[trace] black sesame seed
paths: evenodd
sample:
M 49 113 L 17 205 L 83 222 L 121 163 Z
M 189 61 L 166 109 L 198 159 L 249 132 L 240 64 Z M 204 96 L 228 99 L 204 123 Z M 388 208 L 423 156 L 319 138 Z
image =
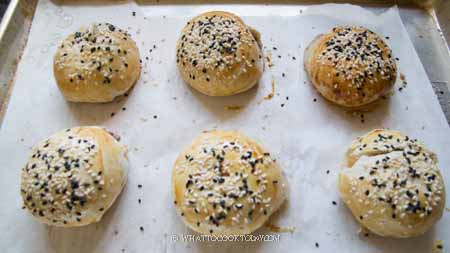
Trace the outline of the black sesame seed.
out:
M 71 181 L 71 185 L 72 189 L 76 189 L 79 188 L 79 182 L 73 179 Z

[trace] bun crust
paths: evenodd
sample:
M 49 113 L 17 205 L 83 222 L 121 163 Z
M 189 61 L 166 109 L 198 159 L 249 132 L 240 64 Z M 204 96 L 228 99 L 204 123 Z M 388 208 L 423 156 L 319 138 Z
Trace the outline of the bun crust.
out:
M 182 152 L 176 161 L 173 168 L 172 181 L 176 210 L 181 216 L 184 223 L 194 231 L 204 234 L 250 234 L 265 223 L 271 215 L 279 208 L 286 198 L 286 182 L 281 170 L 274 160 L 254 141 L 234 131 L 211 131 L 202 134 L 195 139 L 193 143 Z
M 355 108 L 374 102 L 386 94 L 391 89 L 395 82 L 397 74 L 397 68 L 390 49 L 380 36 L 369 30 L 362 27 L 345 26 L 333 28 L 332 32 L 316 37 L 306 49 L 304 59 L 304 66 L 309 78 L 314 86 L 320 94 L 330 101 L 344 107 Z
M 91 223 L 98 222 L 106 211 L 113 203 L 125 185 L 128 168 L 127 148 L 119 143 L 107 132 L 103 129 L 98 127 L 77 127 L 58 132 L 33 147 L 28 161 L 22 170 L 21 179 L 21 193 L 25 207 L 41 222 L 52 226 L 69 227 L 83 226 Z
M 139 78 L 141 66 L 139 52 L 136 44 L 128 33 L 108 23 L 95 23 L 86 27 L 82 27 L 76 32 L 71 34 L 65 39 L 57 50 L 54 59 L 54 75 L 58 86 L 66 100 L 74 102 L 110 102 L 116 97 L 123 94 L 130 89 Z
M 346 156 L 348 168 L 343 169 L 340 174 L 338 183 L 341 196 L 357 220 L 365 227 L 374 233 L 383 236 L 404 238 L 416 236 L 425 233 L 441 218 L 445 205 L 445 191 L 444 182 L 437 161 L 436 155 L 425 148 L 423 144 L 396 131 L 386 130 L 374 130 L 352 142 Z
M 239 17 L 231 13 L 220 11 L 207 12 L 195 17 L 188 22 L 181 32 L 180 38 L 177 44 L 177 65 L 183 79 L 187 83 L 195 89 L 204 94 L 211 96 L 226 96 L 243 92 L 253 87 L 258 81 L 262 74 L 262 59 L 261 50 L 258 44 L 259 33 L 246 25 Z

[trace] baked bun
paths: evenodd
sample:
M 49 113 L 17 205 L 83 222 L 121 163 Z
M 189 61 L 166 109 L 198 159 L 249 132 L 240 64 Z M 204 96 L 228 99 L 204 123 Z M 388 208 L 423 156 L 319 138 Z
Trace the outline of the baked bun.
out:
M 363 27 L 344 26 L 333 28 L 331 33 L 320 35 L 314 39 L 305 51 L 304 62 L 305 69 L 312 83 L 321 95 L 332 102 L 344 107 L 359 107 L 374 102 L 386 94 L 391 89 L 395 82 L 397 73 L 397 68 L 390 49 L 380 36 L 373 32 Z
M 338 183 L 340 193 L 342 198 L 358 221 L 365 227 L 374 233 L 381 236 L 396 237 L 413 237 L 424 233 L 432 227 L 441 217 L 445 206 L 445 192 L 444 183 L 437 162 L 436 155 L 425 148 L 423 144 L 396 131 L 386 130 L 374 130 L 352 142 L 347 154 L 348 168 L 343 169 L 340 174 Z
M 254 86 L 260 78 L 262 74 L 262 59 L 261 50 L 258 44 L 259 33 L 246 25 L 241 18 L 231 13 L 220 11 L 213 11 L 204 13 L 191 19 L 183 29 L 179 40 L 177 44 L 177 51 L 176 55 L 178 68 L 184 81 L 200 92 L 207 95 L 214 96 L 226 96 L 235 94 L 246 91 Z
M 132 87 L 137 80 L 140 74 L 140 58 L 138 49 L 135 43 L 127 32 L 109 23 L 95 23 L 83 28 L 68 36 L 57 50 L 54 59 L 54 73 L 57 84 L 61 92 L 68 101 L 77 102 L 111 102 L 115 97 L 123 94 Z
M 125 184 L 128 167 L 127 148 L 119 143 L 104 129 L 97 127 L 77 127 L 58 132 L 33 147 L 27 163 L 21 173 L 21 193 L 24 203 L 24 207 L 30 211 L 39 221 L 49 225 L 64 227 L 73 227 L 86 225 L 94 222 L 98 222 L 106 211 L 113 203 Z
M 281 170 L 274 160 L 254 141 L 234 131 L 210 131 L 202 134 L 195 139 L 193 143 L 182 152 L 176 161 L 173 168 L 172 181 L 176 209 L 186 225 L 195 231 L 204 234 L 248 234 L 254 231 L 264 224 L 268 219 L 280 206 L 286 198 L 286 182 Z

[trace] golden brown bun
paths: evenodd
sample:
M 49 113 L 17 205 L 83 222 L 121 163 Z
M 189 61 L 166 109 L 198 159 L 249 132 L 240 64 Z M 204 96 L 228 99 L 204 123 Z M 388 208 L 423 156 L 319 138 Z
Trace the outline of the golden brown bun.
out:
M 183 29 L 177 44 L 177 65 L 183 79 L 186 82 L 201 93 L 212 96 L 226 96 L 243 92 L 253 87 L 258 81 L 262 74 L 262 57 L 260 48 L 258 44 L 259 33 L 246 25 L 239 17 L 231 13 L 220 11 L 213 11 L 204 13 L 191 19 Z
M 305 69 L 312 83 L 321 95 L 332 102 L 344 107 L 360 107 L 376 101 L 384 95 L 391 89 L 395 82 L 397 73 L 397 68 L 390 49 L 384 42 L 380 36 L 365 28 L 361 27 L 357 27 L 344 26 L 334 28 L 330 33 L 317 36 L 305 50 L 304 63 Z
M 285 199 L 286 191 L 286 182 L 281 170 L 274 160 L 254 141 L 234 131 L 211 131 L 202 134 L 195 139 L 193 143 L 182 152 L 175 163 L 173 170 L 172 181 L 176 209 L 187 226 L 196 231 L 203 234 L 247 234 L 253 232 L 265 223 L 271 215 L 278 209 Z
M 21 173 L 21 194 L 26 208 L 40 221 L 49 225 L 64 227 L 73 227 L 86 225 L 94 222 L 98 222 L 120 193 L 126 181 L 126 176 L 128 169 L 127 148 L 119 143 L 107 132 L 103 129 L 98 127 L 77 127 L 60 131 L 33 147 L 27 163 Z
M 140 58 L 138 49 L 135 43 L 127 32 L 116 27 L 108 23 L 95 23 L 85 27 L 80 28 L 77 32 L 73 33 L 66 38 L 56 52 L 54 59 L 54 75 L 59 88 L 66 100 L 74 102 L 111 102 L 115 97 L 123 94 L 132 87 L 137 80 L 140 74 Z
M 396 131 L 386 130 L 374 130 L 352 142 L 346 156 L 348 168 L 343 169 L 339 176 L 339 190 L 342 198 L 358 221 L 365 227 L 374 233 L 381 236 L 396 237 L 413 237 L 424 233 L 432 227 L 441 217 L 445 206 L 445 188 L 435 154 L 425 148 L 423 144 Z

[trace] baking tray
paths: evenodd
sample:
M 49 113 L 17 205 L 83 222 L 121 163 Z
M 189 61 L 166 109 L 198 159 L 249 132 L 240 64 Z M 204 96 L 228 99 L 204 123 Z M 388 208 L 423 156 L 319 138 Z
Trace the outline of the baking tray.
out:
M 3 176 L 2 191 L 6 201 L 2 201 L 0 213 L 13 212 L 17 211 L 19 219 L 15 220 L 6 215 L 0 215 L 6 219 L 7 228 L 0 231 L 4 234 L 13 235 L 2 239 L 2 244 L 9 245 L 25 244 L 27 249 L 34 247 L 34 252 L 48 252 L 39 250 L 39 246 L 49 244 L 61 250 L 55 252 L 66 252 L 71 247 L 82 252 L 103 252 L 88 250 L 97 246 L 105 248 L 105 244 L 117 246 L 114 242 L 123 243 L 128 252 L 139 252 L 128 249 L 144 249 L 140 245 L 161 250 L 177 252 L 184 250 L 194 252 L 195 249 L 211 250 L 230 252 L 230 247 L 223 245 L 212 244 L 191 246 L 180 243 L 168 243 L 171 233 L 193 233 L 183 226 L 174 212 L 169 212 L 171 201 L 168 192 L 168 180 L 159 180 L 163 178 L 168 179 L 167 173 L 181 146 L 173 143 L 179 142 L 188 143 L 200 130 L 212 128 L 216 125 L 222 128 L 242 128 L 243 132 L 252 136 L 258 136 L 260 140 L 269 145 L 270 149 L 275 155 L 280 154 L 278 161 L 282 164 L 292 181 L 291 196 L 287 206 L 301 207 L 295 210 L 303 215 L 279 215 L 282 217 L 288 217 L 294 221 L 304 220 L 293 234 L 282 235 L 282 240 L 295 241 L 311 250 L 315 248 L 314 243 L 320 241 L 320 251 L 325 252 L 336 244 L 347 239 L 354 240 L 355 244 L 348 244 L 356 249 L 357 241 L 356 229 L 339 235 L 331 227 L 344 224 L 352 225 L 354 221 L 343 205 L 337 204 L 336 209 L 342 219 L 331 219 L 334 215 L 311 217 L 318 212 L 311 212 L 312 207 L 335 212 L 335 209 L 325 209 L 331 205 L 331 201 L 338 199 L 337 193 L 333 191 L 338 164 L 341 159 L 342 155 L 338 154 L 351 138 L 339 138 L 340 131 L 322 132 L 314 128 L 306 129 L 307 131 L 298 130 L 307 127 L 312 118 L 304 117 L 294 117 L 299 114 L 273 113 L 281 110 L 278 102 L 284 101 L 284 95 L 259 105 L 253 104 L 248 105 L 240 112 L 226 112 L 226 120 L 215 120 L 202 124 L 201 114 L 213 114 L 220 110 L 224 111 L 222 100 L 212 101 L 200 96 L 194 92 L 190 92 L 186 86 L 182 85 L 171 87 L 176 94 L 164 92 L 164 85 L 157 86 L 151 80 L 146 84 L 144 77 L 152 75 L 143 75 L 142 83 L 136 86 L 129 96 L 126 104 L 121 102 L 100 106 L 92 105 L 80 105 L 66 104 L 53 85 L 46 85 L 52 79 L 50 66 L 53 50 L 46 47 L 47 43 L 57 43 L 61 41 L 44 32 L 40 39 L 30 35 L 30 42 L 21 62 L 17 76 L 17 84 L 11 97 L 11 104 L 2 129 L 0 141 L 0 154 L 3 154 L 1 161 L 2 168 L 10 169 Z M 75 124 L 101 124 L 118 131 L 122 137 L 122 141 L 130 146 L 130 157 L 133 164 L 129 181 L 119 201 L 107 215 L 102 222 L 85 228 L 66 230 L 42 226 L 35 222 L 31 222 L 31 218 L 25 211 L 19 213 L 20 205 L 20 199 L 13 189 L 18 179 L 18 171 L 29 147 L 39 139 L 56 129 L 71 126 Z M 439 64 L 434 65 L 428 71 L 434 72 L 440 78 L 446 73 L 445 67 L 449 66 L 442 60 L 448 60 L 448 50 L 442 37 L 445 32 L 439 32 L 435 22 L 439 18 L 429 15 L 434 13 L 430 6 L 421 7 L 408 3 L 399 3 L 401 16 L 418 13 L 423 15 L 422 19 L 409 20 L 413 24 L 421 24 L 416 30 L 418 39 L 429 39 L 446 50 L 442 51 L 422 45 L 427 55 L 433 62 L 441 60 Z M 420 121 L 409 122 L 410 130 L 425 136 L 425 140 L 431 140 L 436 146 L 440 146 L 439 153 L 445 169 L 449 167 L 450 157 L 445 156 L 446 147 L 450 145 L 448 128 L 427 81 L 429 80 L 410 78 L 417 81 L 409 84 L 415 88 L 408 91 L 426 90 L 426 98 L 432 98 L 429 104 L 433 105 L 431 112 L 438 112 L 439 124 L 428 124 L 422 125 Z M 283 86 L 277 84 L 277 92 L 289 95 L 291 99 L 282 110 L 289 108 L 300 108 L 309 102 L 313 104 L 309 86 L 304 86 L 303 91 L 298 94 L 284 92 Z M 414 243 L 405 240 L 399 241 L 378 238 L 370 236 L 370 240 L 363 238 L 358 244 L 369 245 L 381 245 L 379 249 L 389 249 L 393 245 L 400 244 L 405 249 L 414 247 Z M 177 2 L 138 2 L 151 10 L 154 15 L 163 16 L 172 10 L 166 6 L 177 7 L 178 11 L 185 6 Z M 158 43 L 158 49 L 150 57 L 156 55 L 153 68 L 149 70 L 155 73 L 167 67 L 175 67 L 169 64 L 157 64 L 167 52 L 172 52 L 173 39 L 165 46 Z M 351 127 L 339 130 L 350 132 L 353 136 L 370 129 L 368 126 L 386 126 L 379 118 L 369 117 L 365 124 L 351 124 Z M 32 58 L 36 64 L 29 66 L 39 70 L 39 65 L 46 65 L 46 71 L 42 71 L 44 78 L 38 78 L 38 70 L 34 79 L 24 74 L 33 71 L 20 71 L 30 58 L 28 52 L 37 52 L 44 60 L 39 57 Z M 287 131 L 269 131 L 277 125 L 282 127 L 278 120 L 286 117 L 290 116 L 291 124 L 297 126 L 296 130 L 302 133 L 305 139 L 296 139 Z M 355 122 L 347 117 L 326 106 L 318 102 L 316 108 L 332 111 L 322 111 L 328 121 L 333 121 L 333 115 L 339 122 Z M 437 231 L 445 231 L 443 238 L 439 238 L 432 233 L 428 233 L 425 240 L 416 241 L 425 244 L 420 249 L 427 248 L 432 239 L 448 239 L 448 231 L 444 226 L 448 223 L 448 214 L 437 227 Z M 17 4 L 10 12 L 20 11 L 24 22 L 32 22 L 33 5 L 27 5 Z M 331 138 L 338 141 L 339 145 L 325 145 L 326 152 L 315 152 L 320 146 L 316 139 L 320 138 L 327 140 Z M 359 4 L 375 12 L 384 12 L 391 3 L 379 3 L 375 4 Z M 253 91 L 260 95 L 266 95 L 270 85 L 270 76 L 265 75 L 264 85 Z M 96 20 L 99 10 L 91 10 L 91 2 L 77 2 L 75 6 L 82 5 L 90 5 L 83 11 L 90 11 L 91 15 L 87 15 L 92 20 Z M 38 22 L 39 11 L 33 25 L 32 34 L 41 31 L 49 23 Z M 171 34 L 177 27 L 168 19 L 157 24 L 163 24 L 167 26 L 162 34 Z M 310 3 L 288 2 L 272 2 L 273 5 L 285 5 L 290 4 L 295 11 L 299 6 L 305 6 Z M 167 113 L 166 106 L 169 101 L 183 113 L 177 114 Z M 239 249 L 248 252 L 261 250 L 257 244 L 248 244 Z M 266 38 L 274 38 L 280 34 L 280 41 L 287 36 L 286 32 L 276 30 L 276 33 L 265 34 Z M 235 119 L 246 118 L 246 115 L 254 116 L 256 120 L 247 121 L 248 124 L 234 124 Z M 333 154 L 333 162 L 319 164 L 315 167 L 310 161 L 325 161 L 331 150 Z M 146 36 L 144 41 L 153 44 L 166 36 Z M 34 118 L 32 113 L 42 116 L 56 114 L 62 116 L 53 121 L 45 117 L 41 118 Z M 171 136 L 160 136 L 166 126 L 164 123 L 172 125 Z M 125 107 L 126 112 L 119 113 L 111 119 L 108 111 L 114 107 L 116 112 Z M 408 52 L 413 52 L 411 45 L 407 42 L 407 46 L 394 45 L 398 52 L 408 48 Z M 186 115 L 186 122 L 179 125 L 173 117 L 177 115 Z M 196 14 L 196 9 L 187 9 L 182 12 L 183 18 Z M 419 101 L 421 96 L 413 96 L 418 99 L 411 104 L 426 107 L 427 100 Z M 19 48 L 26 40 L 26 36 L 21 40 L 13 40 L 9 43 Z M 24 114 L 21 105 L 31 104 L 35 107 L 24 107 L 33 109 L 30 114 Z M 162 196 L 159 203 L 145 196 L 154 196 L 153 193 Z M 325 228 L 326 232 L 322 234 L 312 233 L 313 228 Z M 143 197 L 143 205 L 136 209 L 137 201 L 136 196 Z M 262 28 L 269 23 L 261 16 L 258 20 Z M 153 104 L 142 103 L 132 98 L 144 98 Z M 263 97 L 248 93 L 243 96 L 253 96 L 253 101 Z M 296 61 L 294 65 L 296 73 L 301 65 L 301 61 Z M 420 67 L 420 72 L 424 75 L 421 65 L 414 56 L 414 63 Z M 320 177 L 321 173 L 325 174 L 327 169 L 330 170 L 330 177 Z M 275 222 L 274 224 L 282 226 L 292 224 L 288 222 Z M 186 106 L 187 99 L 193 101 L 196 106 Z M 159 82 L 168 78 L 172 78 L 172 75 L 163 75 L 164 79 L 155 79 Z M 438 83 L 446 87 L 448 82 L 436 79 Z M 32 85 L 42 85 L 41 89 L 31 90 Z M 288 71 L 287 80 L 291 80 L 296 78 Z M 158 120 L 151 119 L 152 113 L 158 113 Z M 173 94 L 178 97 L 177 103 L 171 100 Z M 305 201 L 307 195 L 315 200 L 311 202 Z M 141 233 L 139 229 L 141 225 L 145 227 L 145 233 Z M 260 107 L 259 114 L 253 113 L 253 109 Z M 399 112 L 404 107 L 391 106 Z M 170 68 L 168 72 L 175 75 L 175 68 Z M 111 9 L 113 5 L 95 7 Z M 280 61 L 280 65 L 276 64 L 274 68 L 279 69 L 283 68 Z M 150 45 L 146 42 L 146 49 L 141 52 L 147 52 Z M 136 185 L 144 183 L 143 189 L 139 189 Z M 173 225 L 177 226 L 175 230 L 166 229 Z M 148 92 L 157 92 L 161 91 L 152 97 Z M 297 28 L 304 23 L 296 23 L 293 27 Z M 28 30 L 24 24 L 22 28 L 25 34 Z M 408 92 L 404 92 L 401 96 L 408 98 Z M 269 120 L 265 121 L 266 114 L 271 114 Z M 303 116 L 311 111 L 303 109 Z M 285 81 L 286 87 L 294 82 Z M 427 86 L 418 87 L 418 85 L 425 82 Z M 288 52 L 294 51 L 295 46 L 289 48 Z M 11 240 L 17 238 L 25 237 L 20 241 Z M 261 134 L 265 131 L 264 126 L 268 129 L 267 134 Z M 87 109 L 94 113 L 83 113 Z M 380 252 L 372 250 L 358 252 Z M 381 252 L 402 252 L 385 250 Z M 401 100 L 390 99 L 394 103 Z M 149 132 L 142 132 L 132 130 L 136 129 Z M 227 3 L 237 4 L 239 2 L 235 1 Z M 429 252 L 427 251 L 415 250 L 415 252 Z M 126 15 L 130 15 L 131 11 L 127 10 Z M 395 124 L 386 125 L 395 128 Z M 422 131 L 426 125 L 428 131 Z M 13 58 L 18 63 L 20 58 Z M 267 11 L 276 12 L 274 8 Z M 283 212 L 293 209 L 285 208 Z M 429 29 L 425 21 L 429 21 Z M 420 111 L 419 115 L 423 115 L 424 111 Z M 301 158 L 307 160 L 303 164 Z M 156 180 L 162 181 L 161 186 Z M 301 45 L 307 45 L 305 40 Z M 407 61 L 401 60 L 401 65 Z M 289 149 L 296 151 L 288 153 Z M 272 249 L 277 249 L 273 243 Z M 80 22 L 88 21 L 83 18 Z M 10 85 L 9 93 L 13 90 Z M 20 25 L 20 18 L 16 24 Z M 410 72 L 405 75 L 411 77 Z M 22 93 L 25 88 L 28 92 Z M 103 107 L 108 110 L 99 110 Z M 439 142 L 447 145 L 438 145 Z M 15 252 L 20 252 L 17 247 Z M 121 252 L 119 247 L 116 252 Z M 27 103 L 34 100 L 35 103 Z M 434 125 L 440 126 L 434 129 Z M 135 242 L 134 238 L 140 239 Z M 214 2 L 220 4 L 225 2 Z M 404 28 L 402 34 L 405 35 Z M 296 168 L 306 168 L 301 170 Z M 75 120 L 71 121 L 72 116 Z
M 198 4 L 207 3 L 222 4 L 226 3 L 235 4 L 244 3 L 248 4 L 257 3 L 292 5 L 296 7 L 313 4 L 333 2 L 358 4 L 374 12 L 382 12 L 392 5 L 397 5 L 403 22 L 431 82 L 447 120 L 450 125 L 450 72 L 448 68 L 450 64 L 450 50 L 447 43 L 450 39 L 450 1 L 444 0 L 429 1 L 425 0 L 384 0 L 378 1 L 374 0 L 344 1 L 285 1 L 268 0 L 264 1 L 238 1 L 234 0 L 224 1 L 194 1 L 160 0 L 147 1 L 142 0 L 136 2 L 141 5 L 160 7 L 155 10 L 160 10 L 165 6 L 169 5 Z M 4 114 L 8 106 L 8 101 L 14 85 L 15 72 L 28 38 L 28 33 L 32 23 L 34 12 L 36 8 L 37 0 L 12 0 L 0 25 L 0 129 L 2 124 Z M 96 4 L 95 1 L 54 1 L 63 4 L 71 3 L 84 4 Z

